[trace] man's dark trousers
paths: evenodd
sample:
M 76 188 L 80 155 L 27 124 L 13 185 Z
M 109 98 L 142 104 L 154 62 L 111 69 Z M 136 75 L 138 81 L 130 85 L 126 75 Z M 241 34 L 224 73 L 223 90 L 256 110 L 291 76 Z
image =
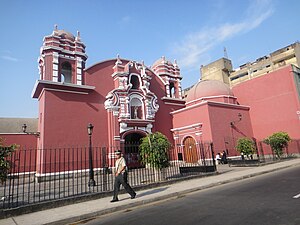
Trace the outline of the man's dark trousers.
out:
M 120 189 L 120 185 L 122 184 L 125 189 L 127 193 L 131 195 L 131 197 L 135 197 L 136 193 L 134 191 L 127 182 L 127 172 L 126 172 L 122 174 L 119 174 L 119 175 L 115 177 L 114 190 L 114 195 L 113 200 L 117 200 L 118 198 L 118 193 Z

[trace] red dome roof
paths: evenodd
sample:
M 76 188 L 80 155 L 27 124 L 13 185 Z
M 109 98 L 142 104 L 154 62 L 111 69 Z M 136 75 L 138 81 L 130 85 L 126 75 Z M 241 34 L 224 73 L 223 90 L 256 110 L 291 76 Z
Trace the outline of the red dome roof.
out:
M 190 89 L 187 96 L 186 101 L 187 102 L 188 102 L 205 97 L 216 96 L 222 95 L 226 95 L 233 96 L 233 94 L 229 86 L 222 82 L 217 80 L 205 80 L 199 82 Z

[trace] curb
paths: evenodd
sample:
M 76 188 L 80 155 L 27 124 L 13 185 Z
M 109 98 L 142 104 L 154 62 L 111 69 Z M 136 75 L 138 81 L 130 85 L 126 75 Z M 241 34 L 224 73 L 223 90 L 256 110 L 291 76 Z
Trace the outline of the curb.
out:
M 168 194 L 150 199 L 146 200 L 142 200 L 127 204 L 114 207 L 107 209 L 101 210 L 96 212 L 88 213 L 81 215 L 68 218 L 49 223 L 45 223 L 45 224 L 50 225 L 59 225 L 68 224 L 81 221 L 81 222 L 85 220 L 91 220 L 91 218 L 99 217 L 100 216 L 114 212 L 121 211 L 126 209 L 148 204 L 174 198 L 175 197 L 180 197 L 184 195 L 213 187 L 219 186 L 225 184 L 257 176 L 273 172 L 291 167 L 298 166 L 297 164 L 291 164 L 293 165 L 288 165 L 264 171 L 251 173 L 250 174 L 239 177 L 234 178 L 219 182 L 212 183 L 207 185 L 197 187 L 186 190 L 181 191 Z

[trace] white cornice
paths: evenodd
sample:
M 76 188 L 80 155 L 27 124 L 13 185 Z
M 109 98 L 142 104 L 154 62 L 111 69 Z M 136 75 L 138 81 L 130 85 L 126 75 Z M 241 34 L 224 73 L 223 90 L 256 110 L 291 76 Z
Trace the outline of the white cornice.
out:
M 250 108 L 249 106 L 241 105 L 226 103 L 217 102 L 211 101 L 205 101 L 189 106 L 185 107 L 185 108 L 174 111 L 170 113 L 171 115 L 182 112 L 183 111 L 184 111 L 197 107 L 207 104 L 208 105 L 223 106 L 221 107 L 235 108 L 249 110 Z
M 237 97 L 229 95 L 215 95 L 217 96 L 212 96 L 199 98 L 185 103 L 187 104 L 187 105 L 191 103 L 196 102 L 200 100 L 207 100 L 215 98 L 226 98 L 237 99 Z
M 184 107 L 186 105 L 183 103 L 181 104 L 177 103 L 165 102 L 166 105 L 175 105 Z
M 181 127 L 171 129 L 172 132 L 181 131 L 181 130 L 185 130 L 193 128 L 201 128 L 202 127 L 202 123 L 197 123 L 193 124 Z
M 66 90 L 54 89 L 56 88 L 43 87 L 43 89 L 52 90 L 52 89 L 55 90 L 65 92 L 84 94 L 89 92 L 90 91 L 95 89 L 95 87 L 94 86 L 82 85 L 73 84 L 69 83 L 65 83 L 57 82 L 46 80 L 37 80 L 35 84 L 32 92 L 31 97 L 34 98 L 34 95 L 37 90 L 39 84 L 40 85 L 45 85 L 58 86 L 62 88 L 65 87 L 76 88 L 81 90 L 76 91 Z
M 43 46 L 42 49 L 45 50 L 55 50 L 59 51 L 63 53 L 74 55 L 80 55 L 86 57 L 84 58 L 88 58 L 88 56 L 84 53 L 76 51 L 72 51 L 66 50 L 60 47 L 54 46 Z

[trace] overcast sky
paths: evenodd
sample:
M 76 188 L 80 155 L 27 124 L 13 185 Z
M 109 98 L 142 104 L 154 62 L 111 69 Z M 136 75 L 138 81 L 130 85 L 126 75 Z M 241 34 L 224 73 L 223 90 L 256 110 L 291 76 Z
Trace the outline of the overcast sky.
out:
M 162 56 L 172 61 L 176 58 L 183 77 L 182 84 L 183 88 L 189 87 L 200 79 L 199 68 L 224 56 L 224 48 L 226 48 L 228 57 L 232 60 L 234 68 L 300 40 L 299 21 L 300 1 L 296 0 L 248 0 L 150 0 L 119 0 L 88 0 L 84 1 L 74 0 L 54 0 L 50 1 L 34 0 L 19 1 L 13 0 L 0 0 L 0 74 L 1 78 L 0 87 L 0 117 L 38 117 L 38 107 L 37 100 L 30 97 L 35 81 L 39 78 L 37 61 L 44 36 L 52 33 L 55 24 L 60 28 L 75 34 L 80 31 L 82 41 L 86 44 L 86 52 L 89 57 L 87 61 L 87 67 L 103 60 L 114 58 L 119 54 L 121 58 L 143 61 L 149 66 Z

